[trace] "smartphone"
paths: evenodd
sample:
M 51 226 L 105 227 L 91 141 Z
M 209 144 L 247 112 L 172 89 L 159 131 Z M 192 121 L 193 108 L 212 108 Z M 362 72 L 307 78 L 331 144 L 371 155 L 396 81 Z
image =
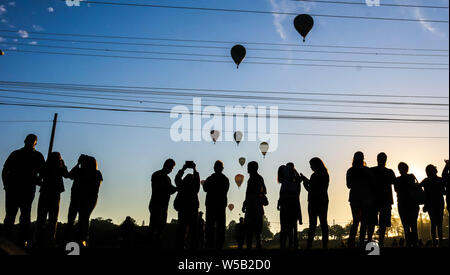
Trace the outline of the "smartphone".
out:
M 188 168 L 194 168 L 195 166 L 195 165 L 194 161 L 186 161 L 185 166 Z

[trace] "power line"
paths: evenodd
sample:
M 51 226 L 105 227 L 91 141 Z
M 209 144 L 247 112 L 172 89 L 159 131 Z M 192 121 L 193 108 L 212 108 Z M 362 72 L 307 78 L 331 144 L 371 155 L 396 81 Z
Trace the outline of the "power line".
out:
M 379 118 L 369 117 L 365 118 L 357 117 L 359 118 L 349 117 L 330 117 L 308 116 L 278 115 L 280 116 L 267 115 L 266 117 L 271 118 L 283 119 L 306 120 L 340 121 L 367 122 L 379 122 L 422 123 L 448 123 L 450 120 L 438 119 L 414 119 L 392 118 Z M 11 106 L 31 107 L 50 108 L 59 108 L 76 109 L 87 110 L 108 111 L 121 112 L 144 113 L 150 113 L 169 114 L 172 112 L 168 110 L 153 109 L 131 109 L 113 108 L 91 107 L 86 106 L 64 105 L 31 104 L 19 102 L 8 102 L 2 101 L 0 105 Z M 191 112 L 179 112 L 175 112 L 179 114 L 201 115 L 201 113 Z M 234 114 L 224 113 L 223 116 L 234 116 Z
M 289 132 L 280 132 L 279 135 L 307 136 L 332 137 L 339 137 L 362 138 L 391 138 L 414 139 L 447 139 L 450 137 L 440 136 L 411 136 L 389 135 L 366 135 L 336 134 L 307 133 Z M 159 129 L 160 130 L 169 130 L 172 128 L 160 126 L 139 125 L 127 124 L 106 123 L 96 122 L 76 121 L 66 120 L 62 120 L 57 123 L 76 124 L 82 125 L 103 126 L 123 127 L 130 128 Z M 51 120 L 0 120 L 0 123 L 51 123 Z M 190 129 L 193 131 L 206 131 L 203 129 Z M 225 130 L 222 132 L 234 132 Z M 249 134 L 254 132 L 245 131 Z
M 71 33 L 40 32 L 35 31 L 26 31 L 30 34 L 42 35 L 65 36 L 79 37 L 100 38 L 116 39 L 139 40 L 165 41 L 180 42 L 206 43 L 225 44 L 234 44 L 257 45 L 280 46 L 305 47 L 334 48 L 342 48 L 372 50 L 385 50 L 408 51 L 415 51 L 448 52 L 448 49 L 417 48 L 393 47 L 382 47 L 360 46 L 331 45 L 323 45 L 292 43 L 250 42 L 252 41 L 234 41 L 212 40 L 186 39 L 165 38 L 157 37 L 128 36 L 110 35 L 87 34 Z M 20 30 L 0 30 L 0 32 L 16 33 Z
M 448 115 L 415 114 L 389 113 L 358 112 L 338 111 L 305 110 L 303 109 L 289 109 L 279 108 L 278 111 L 293 112 L 320 113 L 335 114 L 365 115 L 390 116 L 422 117 L 448 117 Z M 128 100 L 111 98 L 103 97 L 97 97 L 77 95 L 58 94 L 52 93 L 35 92 L 25 91 L 10 90 L 0 89 L 0 91 L 9 92 L 27 93 L 29 94 L 46 95 L 66 97 L 71 97 L 87 99 L 107 100 L 116 101 L 123 101 L 139 103 L 143 103 L 162 104 L 166 105 L 185 104 L 181 102 L 154 101 L 140 100 Z M 96 104 L 80 102 L 66 101 L 52 100 L 46 99 L 28 98 L 20 97 L 6 96 L 0 95 L 0 98 L 18 99 L 25 100 L 43 101 L 48 102 L 65 103 L 74 104 L 93 105 L 114 107 L 135 108 L 140 108 L 143 106 L 128 106 L 118 105 Z M 227 106 L 222 105 L 217 105 L 217 107 L 224 108 Z
M 401 4 L 397 4 L 385 3 L 380 1 L 379 6 L 384 7 L 397 7 L 416 8 L 420 8 L 441 9 L 449 9 L 449 7 L 447 6 L 427 5 L 421 5 Z M 299 2 L 307 2 L 325 4 L 332 4 L 353 5 L 361 5 L 365 6 L 368 5 L 364 2 L 360 2 L 340 1 L 336 1 L 316 0 L 292 0 L 290 1 Z
M 132 50 L 121 49 L 101 48 L 71 47 L 63 46 L 36 44 L 14 43 L 6 42 L 2 42 L 2 44 L 11 45 L 27 46 L 36 47 L 52 48 L 61 49 L 81 50 L 96 51 L 109 52 L 130 53 L 141 53 L 148 54 L 184 56 L 208 57 L 212 57 L 229 58 L 229 55 L 221 55 L 207 54 L 189 53 L 167 52 L 146 51 Z M 354 63 L 364 63 L 385 64 L 408 65 L 427 65 L 448 66 L 450 63 L 438 63 L 416 62 L 404 62 L 382 61 L 358 60 L 327 59 L 319 59 L 297 58 L 269 57 L 250 56 L 245 58 L 248 59 L 278 60 L 295 61 L 329 62 Z
M 209 63 L 222 63 L 235 64 L 231 61 L 213 60 L 192 59 L 170 58 L 146 57 L 131 56 L 111 55 L 90 54 L 74 53 L 67 53 L 42 51 L 26 50 L 11 49 L 8 51 L 12 51 L 22 53 L 27 53 L 50 54 L 55 55 L 78 56 L 110 58 L 126 59 L 149 60 L 172 61 L 192 62 Z M 380 66 L 358 65 L 349 65 L 327 64 L 311 64 L 289 63 L 263 62 L 246 62 L 246 64 L 261 65 L 301 66 L 311 67 L 346 68 L 350 68 L 359 69 L 363 68 L 370 69 L 389 69 L 412 70 L 422 70 L 441 71 L 448 70 L 448 68 L 422 67 L 412 67 L 390 66 Z
M 83 1 L 83 3 L 90 4 L 106 5 L 119 6 L 126 6 L 141 7 L 152 8 L 175 9 L 204 11 L 206 11 L 237 13 L 266 14 L 273 15 L 290 15 L 295 16 L 299 13 L 271 11 L 253 10 L 236 9 L 214 8 L 199 7 L 177 6 L 161 5 L 149 4 L 127 3 L 110 2 L 98 1 Z M 428 19 L 399 18 L 385 17 L 352 16 L 348 15 L 340 15 L 318 14 L 309 14 L 313 17 L 335 18 L 344 19 L 350 19 L 373 20 L 393 21 L 416 22 L 446 23 L 450 23 L 448 20 Z
M 256 96 L 242 95 L 242 93 L 259 93 L 258 91 L 232 90 L 208 89 L 180 88 L 158 87 L 143 87 L 123 86 L 101 85 L 75 84 L 40 83 L 38 82 L 18 82 L 0 81 L 0 85 L 34 88 L 44 88 L 60 90 L 79 90 L 97 92 L 115 92 L 133 94 L 147 94 L 168 96 L 166 95 L 177 96 L 202 97 L 242 99 L 268 100 L 272 102 L 277 101 L 308 101 L 349 103 L 372 104 L 397 105 L 413 105 L 448 106 L 449 104 L 426 102 L 373 101 L 353 100 L 340 100 L 292 97 L 280 97 Z M 259 92 L 274 95 L 280 93 L 280 92 L 274 91 L 270 92 L 266 91 Z M 198 93 L 175 92 L 170 90 L 195 91 Z M 231 95 L 220 93 L 222 94 L 210 94 L 213 92 L 223 92 L 232 93 Z M 204 92 L 208 92 L 207 94 L 199 93 L 198 91 Z M 233 95 L 233 93 L 238 93 L 238 95 Z M 283 95 L 286 92 L 281 92 Z M 163 90 L 164 92 L 156 90 Z
M 209 92 L 207 93 L 213 92 L 236 93 L 240 94 L 244 93 L 259 94 L 279 94 L 302 95 L 325 96 L 338 96 L 375 97 L 407 98 L 444 99 L 448 99 L 448 96 L 424 95 L 400 95 L 397 93 L 389 94 L 383 93 L 382 95 L 372 91 L 364 93 L 348 93 L 318 92 L 298 92 L 279 90 L 274 90 L 270 91 L 264 90 L 249 90 L 227 89 L 215 89 L 195 88 L 191 88 L 151 86 L 134 86 L 112 85 L 98 85 L 90 84 L 68 83 L 40 82 L 6 81 L 0 80 L 0 85 L 24 87 L 53 88 L 62 88 L 60 87 L 79 89 L 79 90 L 89 88 L 113 88 L 115 93 L 125 89 L 124 91 L 129 91 L 135 93 L 144 92 L 148 90 L 196 91 Z
M 78 43 L 99 44 L 122 45 L 142 46 L 161 47 L 189 48 L 209 49 L 230 50 L 230 47 L 219 46 L 197 45 L 173 44 L 142 43 L 128 42 L 106 41 L 86 40 L 66 39 L 46 38 L 38 37 L 40 38 L 32 37 L 34 38 L 28 37 L 24 38 L 19 36 L 2 36 L 3 38 L 31 40 L 46 41 L 63 42 Z M 285 49 L 265 48 L 247 48 L 248 51 L 260 51 L 283 52 L 315 53 L 332 54 L 343 54 L 364 55 L 387 56 L 403 56 L 426 57 L 448 57 L 448 54 L 429 54 L 407 53 L 378 52 L 366 52 L 344 51 L 336 51 L 314 50 Z

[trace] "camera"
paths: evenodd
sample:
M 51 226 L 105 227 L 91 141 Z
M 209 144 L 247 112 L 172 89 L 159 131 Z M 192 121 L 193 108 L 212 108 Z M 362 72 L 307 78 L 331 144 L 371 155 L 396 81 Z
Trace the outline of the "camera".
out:
M 187 168 L 195 168 L 195 164 L 194 161 L 186 161 L 185 166 Z

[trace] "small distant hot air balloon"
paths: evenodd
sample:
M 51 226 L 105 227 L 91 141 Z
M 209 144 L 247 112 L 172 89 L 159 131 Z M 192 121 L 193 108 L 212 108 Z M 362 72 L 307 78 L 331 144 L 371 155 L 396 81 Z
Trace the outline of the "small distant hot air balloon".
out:
M 240 158 L 239 159 L 239 164 L 243 167 L 246 162 L 246 158 L 242 157 Z
M 200 182 L 202 186 L 205 182 L 205 180 L 202 180 Z
M 239 174 L 235 176 L 235 181 L 238 187 L 239 189 L 242 184 L 244 180 L 244 176 L 241 174 Z
M 243 61 L 246 55 L 246 50 L 244 46 L 240 45 L 236 45 L 232 47 L 231 52 L 232 59 L 233 59 L 237 66 L 238 69 L 240 64 Z
M 3 50 L 0 50 L 0 56 L 3 56 L 5 54 Z
M 259 147 L 261 152 L 262 153 L 264 158 L 265 158 L 265 156 L 267 153 L 269 148 L 269 144 L 266 142 L 262 142 Z
M 229 204 L 228 207 L 229 210 L 232 211 L 233 211 L 234 207 L 234 204 Z
M 296 29 L 301 35 L 303 38 L 303 42 L 305 42 L 305 39 L 307 35 L 313 27 L 314 23 L 314 21 L 312 17 L 310 15 L 306 14 L 299 14 L 294 20 L 294 25 Z
M 240 131 L 236 131 L 234 134 L 234 139 L 236 142 L 239 147 L 239 143 L 242 141 L 243 135 L 244 134 Z
M 215 144 L 218 139 L 220 135 L 220 132 L 216 130 L 211 130 L 210 132 L 210 136 Z

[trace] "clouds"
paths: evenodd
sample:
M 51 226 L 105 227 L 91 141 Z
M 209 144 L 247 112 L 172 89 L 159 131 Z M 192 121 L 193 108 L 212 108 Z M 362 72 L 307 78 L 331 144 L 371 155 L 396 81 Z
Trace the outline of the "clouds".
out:
M 24 30 L 19 30 L 18 33 L 22 38 L 28 38 L 29 36 L 28 32 Z
M 428 31 L 441 37 L 445 37 L 446 35 L 437 29 L 429 22 L 423 21 L 426 19 L 422 12 L 423 11 L 419 8 L 415 8 L 414 13 L 415 17 L 419 20 L 420 20 L 420 24 L 424 30 Z
M 31 45 L 36 45 L 39 43 L 36 41 L 32 41 L 28 43 Z
M 54 8 L 52 7 L 48 7 L 47 10 L 49 13 L 53 13 L 54 12 Z
M 44 31 L 44 28 L 38 25 L 32 25 L 32 26 L 34 30 L 39 32 L 40 31 Z
M 0 15 L 2 15 L 7 12 L 7 8 L 6 10 L 5 5 L 1 4 L 3 5 L 0 5 Z

